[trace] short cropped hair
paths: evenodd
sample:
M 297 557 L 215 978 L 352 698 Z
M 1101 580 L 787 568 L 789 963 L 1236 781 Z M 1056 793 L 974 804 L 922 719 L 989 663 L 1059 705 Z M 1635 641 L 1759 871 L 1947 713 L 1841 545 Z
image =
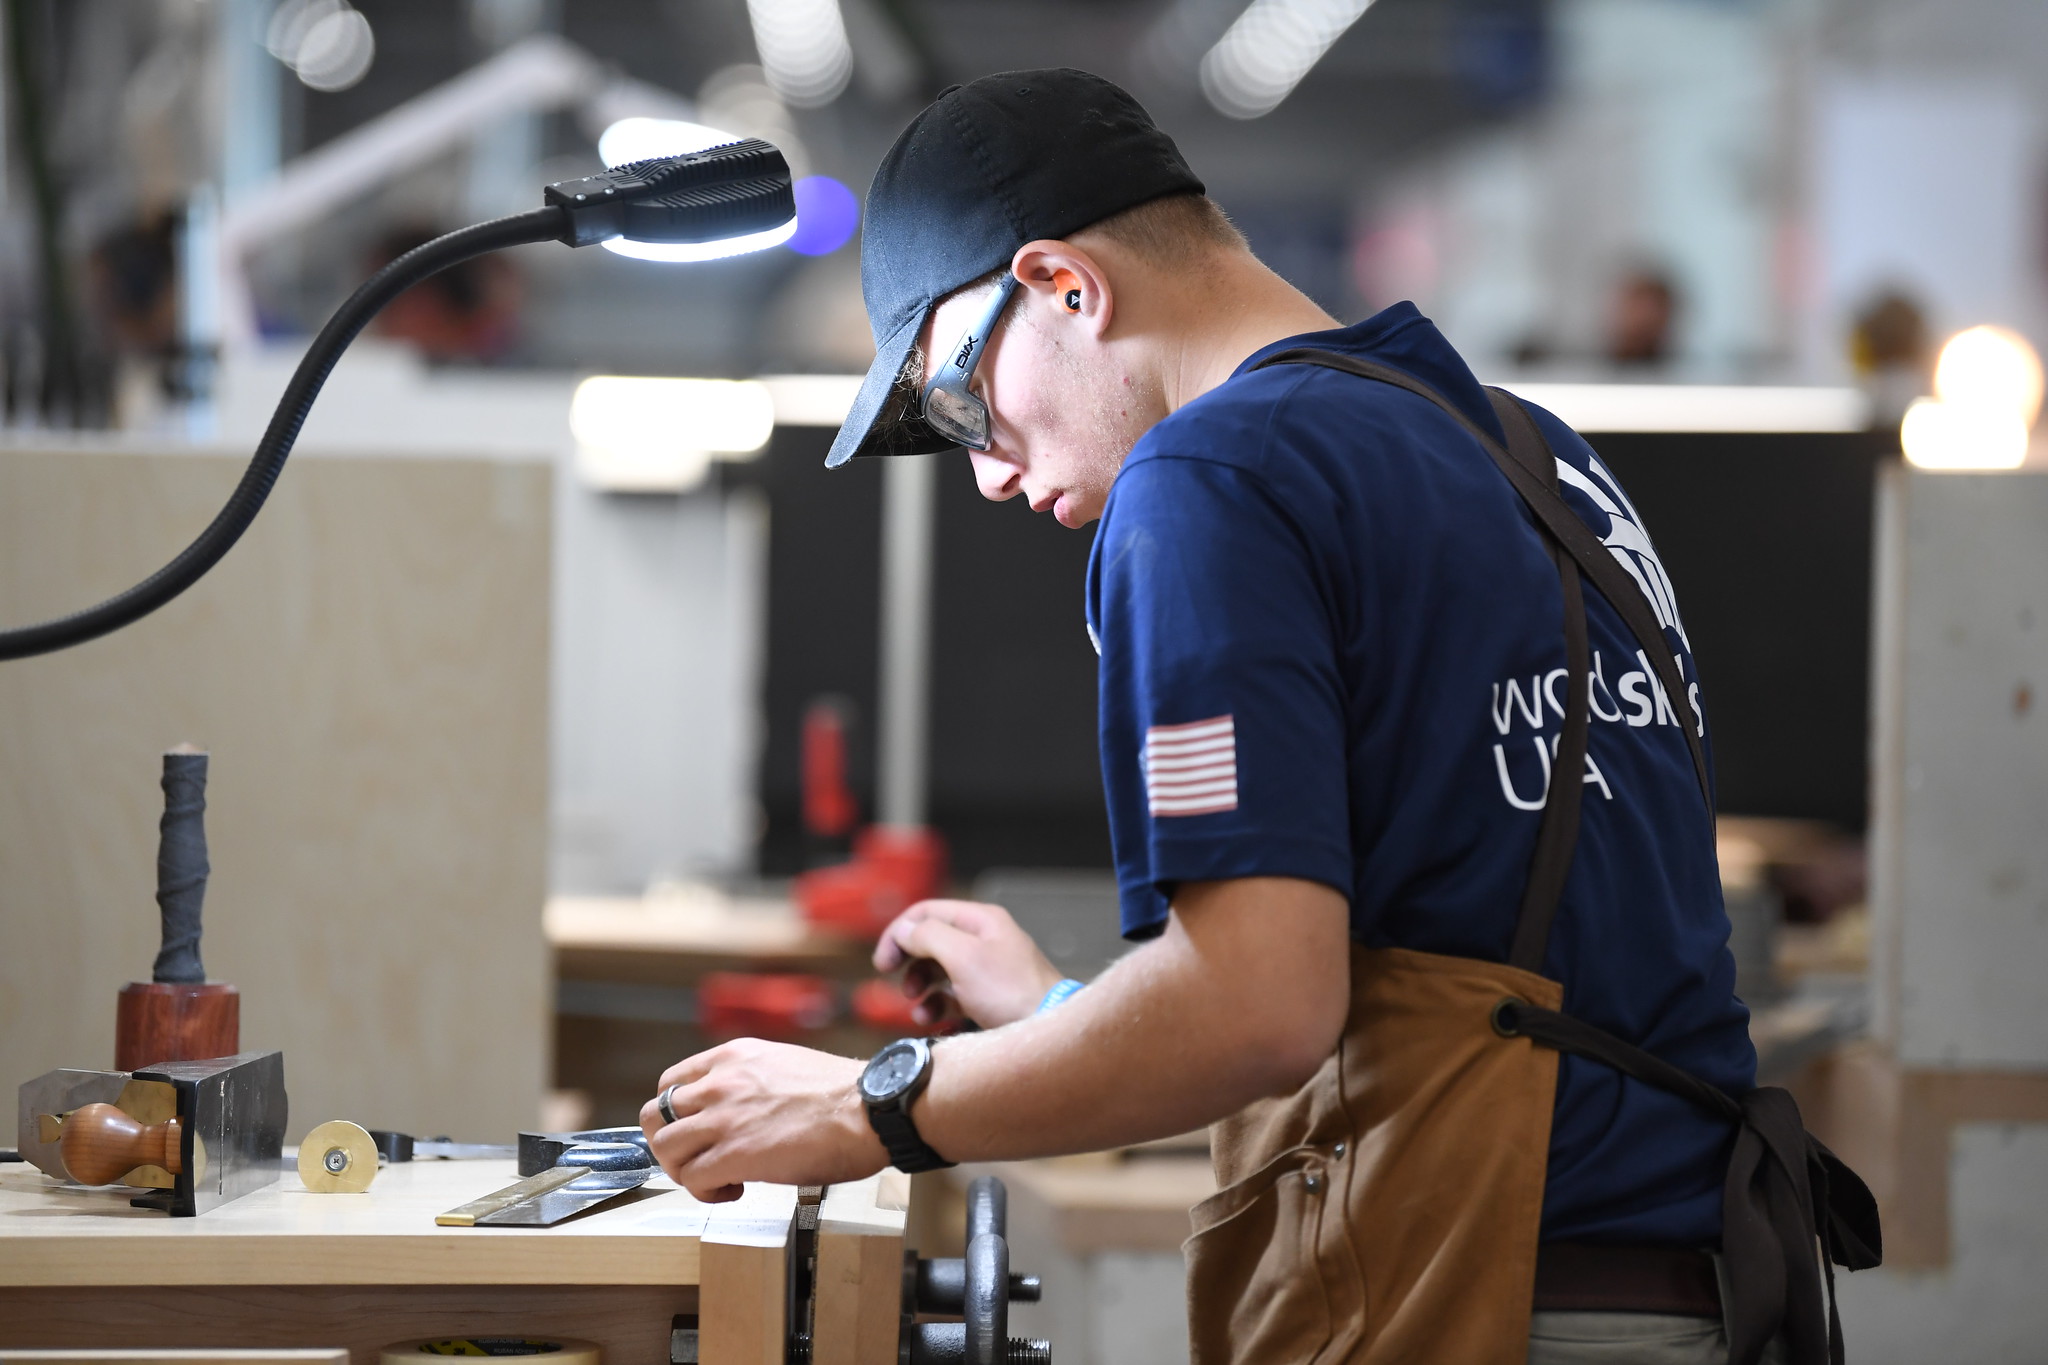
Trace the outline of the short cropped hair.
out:
M 1083 231 L 1099 232 L 1156 266 L 1172 267 L 1190 263 L 1209 249 L 1244 249 L 1248 243 L 1220 206 L 1204 194 L 1186 193 L 1165 196 L 1138 204 L 1091 225 Z
M 1248 249 L 1247 241 L 1221 208 L 1204 193 L 1176 193 L 1141 203 L 1075 231 L 1100 233 L 1156 267 L 1173 268 L 1194 264 L 1204 252 L 1217 249 Z M 914 340 L 878 425 L 888 429 L 897 421 L 922 411 L 922 378 L 926 357 L 921 343 Z M 939 303 L 992 286 L 1009 272 L 1007 263 L 947 294 Z

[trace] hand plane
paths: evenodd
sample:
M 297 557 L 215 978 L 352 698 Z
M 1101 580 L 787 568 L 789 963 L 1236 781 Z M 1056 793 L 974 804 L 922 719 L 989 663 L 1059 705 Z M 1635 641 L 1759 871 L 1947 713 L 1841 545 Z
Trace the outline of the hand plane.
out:
M 194 1061 L 168 1062 L 126 1073 L 60 1069 L 22 1084 L 19 1091 L 18 1142 L 21 1158 L 57 1179 L 92 1185 L 124 1183 L 148 1189 L 130 1203 L 184 1217 L 202 1213 L 276 1181 L 282 1169 L 282 1145 L 288 1110 L 280 1051 Z

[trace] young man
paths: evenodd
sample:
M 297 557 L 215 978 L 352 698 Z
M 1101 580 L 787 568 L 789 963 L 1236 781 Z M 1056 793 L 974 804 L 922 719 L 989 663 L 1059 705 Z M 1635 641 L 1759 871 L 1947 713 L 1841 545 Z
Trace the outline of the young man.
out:
M 1100 518 L 1086 606 L 1100 661 L 1102 755 L 1130 955 L 1076 993 L 999 907 L 935 900 L 906 910 L 876 950 L 880 969 L 908 966 L 928 1019 L 957 1007 L 985 1031 L 886 1049 L 869 1065 L 759 1040 L 731 1043 L 671 1067 L 643 1118 L 664 1168 L 701 1198 L 732 1198 L 742 1181 L 834 1182 L 903 1169 L 1100 1149 L 1211 1125 L 1221 1193 L 1197 1210 L 1189 1254 L 1192 1347 L 1197 1361 L 1717 1361 L 1731 1356 L 1715 1262 L 1731 1148 L 1742 1158 L 1755 1061 L 1726 943 L 1693 665 L 1669 583 L 1638 517 L 1592 450 L 1548 415 L 1498 409 L 1438 332 L 1408 304 L 1347 329 L 1258 262 L 1142 108 L 1107 81 L 1064 69 L 996 75 L 944 93 L 887 156 L 868 199 L 862 279 L 879 355 L 827 462 L 968 447 L 981 490 L 1078 527 Z M 1802 1358 L 1826 1347 L 1808 1227 L 1784 1232 L 1779 1249 L 1778 1305 L 1731 1316 L 1735 1358 L 1757 1360 L 1782 1323 Z

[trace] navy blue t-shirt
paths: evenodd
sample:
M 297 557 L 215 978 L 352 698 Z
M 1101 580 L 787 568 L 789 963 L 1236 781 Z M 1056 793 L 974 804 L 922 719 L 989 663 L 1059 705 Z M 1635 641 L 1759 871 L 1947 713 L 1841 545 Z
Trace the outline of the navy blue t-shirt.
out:
M 1328 884 L 1349 898 L 1355 941 L 1498 961 L 1506 959 L 1562 720 L 1565 657 L 1559 577 L 1531 514 L 1479 444 L 1431 402 L 1390 385 L 1307 364 L 1248 369 L 1279 350 L 1306 345 L 1374 359 L 1423 380 L 1495 435 L 1501 430 L 1481 387 L 1444 337 L 1405 303 L 1350 328 L 1289 338 L 1254 355 L 1225 383 L 1161 421 L 1135 445 L 1115 483 L 1093 547 L 1088 589 L 1088 623 L 1100 652 L 1100 739 L 1126 937 L 1149 938 L 1163 927 L 1174 888 L 1183 881 L 1283 875 Z M 1564 985 L 1564 1009 L 1738 1094 L 1754 1084 L 1755 1058 L 1735 981 L 1712 832 L 1680 724 L 1626 625 L 1589 585 L 1593 712 L 1581 832 L 1543 970 Z M 1730 1128 L 1680 1099 L 1569 1054 L 1561 1059 L 1542 1226 L 1544 1238 L 1715 1246 Z M 1649 594 L 1697 708 L 1694 665 L 1670 585 L 1634 507 L 1585 441 L 1539 410 L 1568 500 Z

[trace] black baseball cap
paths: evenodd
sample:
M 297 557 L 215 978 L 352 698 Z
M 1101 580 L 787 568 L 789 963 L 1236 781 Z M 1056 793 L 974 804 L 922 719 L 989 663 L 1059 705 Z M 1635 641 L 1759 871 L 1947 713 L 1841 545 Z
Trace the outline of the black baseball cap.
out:
M 827 468 L 840 467 L 857 455 L 935 453 L 955 445 L 925 424 L 916 405 L 902 402 L 897 381 L 934 302 L 1008 263 L 1020 245 L 1040 238 L 1060 238 L 1148 200 L 1205 189 L 1170 139 L 1128 92 L 1100 77 L 1069 67 L 1001 73 L 949 88 L 917 116 L 885 156 L 868 194 L 862 238 L 862 286 L 878 352 L 826 459 Z

